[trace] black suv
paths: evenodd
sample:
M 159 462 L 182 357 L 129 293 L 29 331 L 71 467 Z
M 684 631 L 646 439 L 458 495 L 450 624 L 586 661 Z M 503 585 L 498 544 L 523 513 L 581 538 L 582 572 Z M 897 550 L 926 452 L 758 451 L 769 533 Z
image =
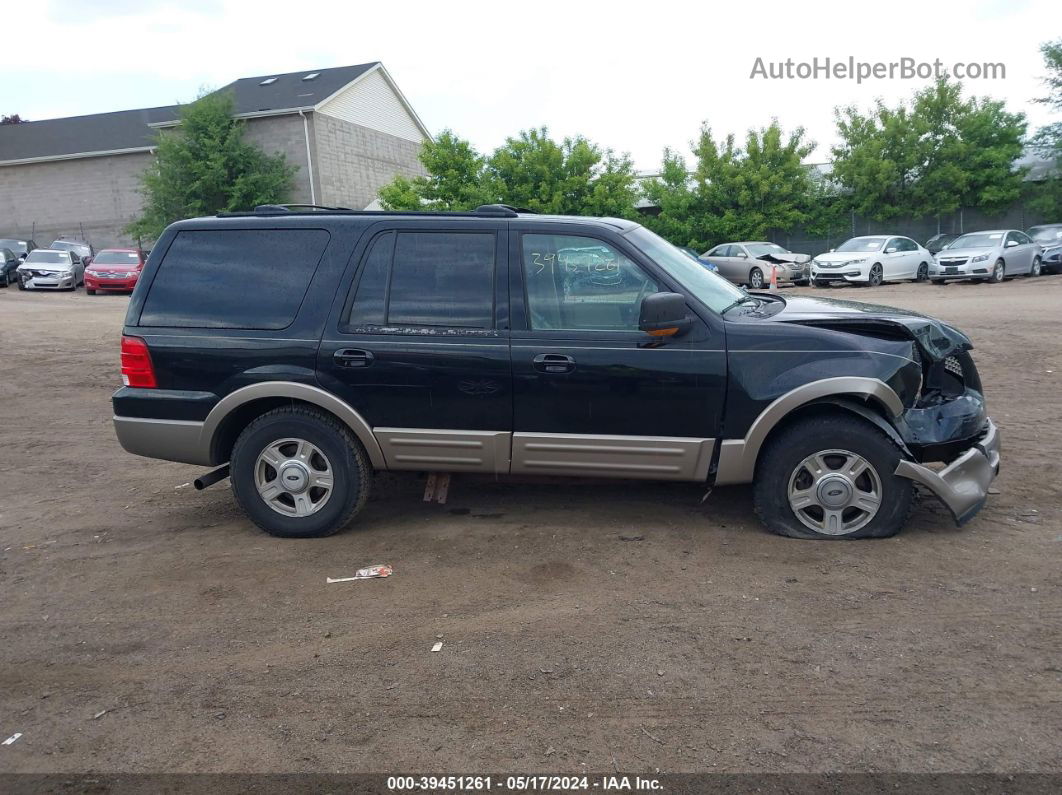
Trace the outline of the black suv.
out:
M 270 534 L 292 537 L 322 536 L 340 530 L 366 502 L 374 470 L 539 474 L 690 481 L 711 485 L 753 483 L 755 509 L 770 530 L 800 538 L 879 538 L 897 533 L 909 514 L 917 482 L 937 495 L 961 524 L 979 511 L 999 467 L 999 439 L 985 407 L 967 336 L 936 320 L 900 310 L 849 301 L 744 293 L 637 223 L 620 219 L 540 216 L 490 204 L 470 213 L 392 213 L 260 207 L 255 212 L 176 222 L 160 236 L 132 296 L 122 338 L 123 387 L 113 396 L 115 429 L 124 449 L 140 455 L 219 468 L 199 479 L 202 486 L 230 475 L 233 493 L 251 519 Z

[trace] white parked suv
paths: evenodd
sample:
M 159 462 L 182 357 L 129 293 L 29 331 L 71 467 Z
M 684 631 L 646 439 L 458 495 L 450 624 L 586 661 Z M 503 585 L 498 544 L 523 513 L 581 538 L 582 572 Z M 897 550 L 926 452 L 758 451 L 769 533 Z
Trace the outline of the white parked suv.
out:
M 830 252 L 816 256 L 811 262 L 811 280 L 815 287 L 826 287 L 833 283 L 849 283 L 873 286 L 878 286 L 886 281 L 910 280 L 924 281 L 928 278 L 933 257 L 929 251 L 910 238 L 892 235 L 872 235 L 852 238 Z

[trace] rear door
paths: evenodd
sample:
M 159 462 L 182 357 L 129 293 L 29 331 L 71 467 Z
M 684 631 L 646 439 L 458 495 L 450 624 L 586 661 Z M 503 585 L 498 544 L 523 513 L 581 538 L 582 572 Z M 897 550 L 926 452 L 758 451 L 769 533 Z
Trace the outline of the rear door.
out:
M 686 334 L 678 338 L 654 337 L 638 330 L 640 302 L 647 294 L 678 289 L 670 278 L 621 237 L 591 226 L 513 223 L 510 235 L 510 298 L 512 310 L 513 425 L 512 472 L 517 473 L 702 480 L 706 475 L 720 421 L 727 360 L 722 325 L 714 329 L 698 318 Z
M 508 330 L 508 306 L 504 276 L 507 266 L 507 233 L 504 220 L 418 218 L 379 222 L 368 229 L 359 241 L 323 337 L 318 357 L 318 377 L 322 386 L 350 404 L 373 428 L 390 469 L 506 472 L 512 421 L 512 401 Z

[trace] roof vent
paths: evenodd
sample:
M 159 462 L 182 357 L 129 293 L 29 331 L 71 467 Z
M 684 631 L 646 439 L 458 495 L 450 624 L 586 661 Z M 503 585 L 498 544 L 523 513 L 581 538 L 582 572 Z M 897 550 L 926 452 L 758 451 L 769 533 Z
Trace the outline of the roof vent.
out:
M 306 75 L 301 79 L 304 81 L 309 81 L 313 80 L 319 76 L 319 72 L 313 72 Z
M 261 81 L 258 85 L 263 86 L 270 85 L 276 82 L 278 78 L 276 77 L 270 77 Z

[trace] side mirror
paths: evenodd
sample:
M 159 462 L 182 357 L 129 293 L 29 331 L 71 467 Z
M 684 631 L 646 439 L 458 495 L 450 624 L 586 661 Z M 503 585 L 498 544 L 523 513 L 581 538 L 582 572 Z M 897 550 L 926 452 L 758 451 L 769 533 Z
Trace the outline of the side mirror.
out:
M 1008 248 L 1013 247 L 1018 245 L 1018 242 L 1014 240 L 1008 240 L 1005 245 Z
M 645 297 L 640 305 L 639 329 L 653 336 L 661 337 L 677 335 L 692 325 L 692 318 L 688 315 L 685 296 L 670 292 L 658 292 Z
M 832 248 L 830 249 L 829 250 L 829 254 L 837 250 L 833 248 Z
M 743 259 L 747 259 L 748 255 L 744 252 L 739 252 L 736 256 Z
M 898 249 L 895 247 L 890 247 L 885 249 L 885 253 L 888 254 L 896 253 Z

